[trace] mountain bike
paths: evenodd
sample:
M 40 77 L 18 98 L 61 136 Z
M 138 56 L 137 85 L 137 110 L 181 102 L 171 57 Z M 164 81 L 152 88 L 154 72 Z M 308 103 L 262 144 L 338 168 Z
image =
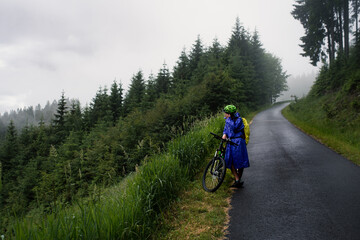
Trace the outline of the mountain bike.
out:
M 221 140 L 219 146 L 210 162 L 207 165 L 204 171 L 203 177 L 202 180 L 202 184 L 205 191 L 211 192 L 215 192 L 221 185 L 225 177 L 226 171 L 225 154 L 226 148 L 228 143 L 232 145 L 238 145 L 229 139 L 223 139 L 219 136 L 214 133 L 210 132 L 214 137 L 215 138 Z

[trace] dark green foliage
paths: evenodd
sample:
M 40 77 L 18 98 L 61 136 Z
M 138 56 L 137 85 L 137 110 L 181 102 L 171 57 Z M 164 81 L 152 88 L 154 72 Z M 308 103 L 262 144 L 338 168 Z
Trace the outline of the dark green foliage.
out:
M 230 78 L 226 72 L 220 72 L 219 74 L 213 73 L 209 73 L 204 79 L 205 87 L 206 91 L 205 96 L 206 102 L 210 111 L 215 112 L 220 108 L 218 107 L 224 106 L 228 103 L 232 96 L 236 96 L 239 94 L 233 87 L 234 83 L 234 79 Z M 237 100 L 231 99 L 235 102 Z
M 130 86 L 125 98 L 124 103 L 125 114 L 127 114 L 139 107 L 140 107 L 144 97 L 145 93 L 145 84 L 142 71 L 140 71 L 135 75 L 133 77 Z
M 172 88 L 174 93 L 179 96 L 183 96 L 186 91 L 186 86 L 190 85 L 189 84 L 190 79 L 191 75 L 190 66 L 190 61 L 184 49 L 181 53 L 181 54 L 175 66 L 174 67 L 172 75 L 173 77 L 173 83 Z
M 14 163 L 16 157 L 19 151 L 19 146 L 17 136 L 17 132 L 14 125 L 12 121 L 11 121 L 8 127 L 6 135 L 5 140 L 2 147 L 2 159 L 1 157 L 2 168 L 5 176 L 10 170 L 17 167 Z
M 159 95 L 157 91 L 155 79 L 153 75 L 154 74 L 151 74 L 146 84 L 145 95 L 143 101 L 143 105 L 142 107 L 144 110 L 149 109 L 153 106 L 156 100 L 157 98 L 158 100 Z
M 55 117 L 53 121 L 54 131 L 54 143 L 57 144 L 61 144 L 66 136 L 67 136 L 68 132 L 65 126 L 65 120 L 68 107 L 66 105 L 67 103 L 63 92 L 60 99 L 58 104 L 58 108 L 54 116 Z
M 355 27 L 355 36 L 357 36 L 358 28 L 358 15 L 359 11 L 358 0 L 344 0 L 339 1 L 323 0 L 296 0 L 292 14 L 294 18 L 300 21 L 305 30 L 305 35 L 299 39 L 304 43 L 300 45 L 303 49 L 304 53 L 301 55 L 310 57 L 311 63 L 315 66 L 320 61 L 324 62 L 328 59 L 328 64 L 332 65 L 338 55 L 343 55 L 346 60 L 349 56 L 351 24 L 353 18 L 356 22 Z M 350 1 L 354 4 L 348 4 Z
M 110 103 L 110 108 L 112 115 L 112 120 L 114 124 L 118 121 L 118 119 L 124 115 L 123 102 L 123 90 L 121 82 L 119 85 L 114 81 L 111 88 L 111 91 L 109 99 Z
M 164 67 L 160 69 L 156 79 L 155 82 L 155 89 L 159 97 L 162 94 L 167 94 L 169 91 L 171 87 L 171 80 L 169 71 L 166 64 L 164 62 L 163 66 Z
M 341 90 L 345 91 L 348 94 L 356 96 L 356 93 L 360 93 L 359 88 L 359 71 L 360 67 L 359 60 L 359 48 L 360 42 L 357 42 L 355 46 L 350 49 L 350 55 L 348 60 L 344 59 L 344 55 L 340 55 L 335 59 L 333 64 L 329 66 L 325 64 L 321 69 L 319 75 L 316 80 L 309 94 L 313 96 L 322 96 L 328 93 L 337 92 Z
M 72 100 L 70 108 L 68 113 L 66 116 L 66 121 L 65 126 L 68 131 L 82 131 L 83 129 L 83 122 L 81 109 L 80 102 L 77 100 Z
M 95 97 L 90 105 L 89 115 L 89 119 L 88 119 L 90 127 L 92 127 L 99 122 L 104 121 L 109 122 L 114 119 L 113 118 L 111 111 L 110 100 L 107 92 L 108 90 L 105 85 L 104 89 L 100 87 Z
M 197 67 L 202 57 L 204 52 L 203 45 L 201 41 L 200 36 L 198 36 L 198 37 L 193 45 L 191 50 L 189 54 L 189 70 L 190 76 L 188 77 L 192 80 L 191 85 L 198 84 L 201 80 L 202 79 L 197 76 L 197 72 L 201 71 L 202 69 Z

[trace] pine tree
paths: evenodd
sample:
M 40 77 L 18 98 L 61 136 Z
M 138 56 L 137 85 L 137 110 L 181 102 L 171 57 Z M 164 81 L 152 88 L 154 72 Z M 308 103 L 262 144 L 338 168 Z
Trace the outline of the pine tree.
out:
M 349 51 L 350 17 L 349 0 L 330 1 L 314 0 L 310 1 L 302 0 L 297 0 L 292 13 L 293 17 L 301 22 L 305 30 L 305 36 L 300 38 L 303 44 L 299 45 L 304 49 L 302 55 L 306 57 L 310 57 L 311 62 L 315 67 L 319 61 L 325 62 L 327 57 L 329 59 L 328 63 L 330 64 L 334 63 L 335 59 L 338 54 L 343 54 L 347 59 L 349 56 Z M 358 9 L 352 8 L 353 11 L 358 11 Z M 322 47 L 327 44 L 327 48 Z
M 127 114 L 136 108 L 141 107 L 142 103 L 145 93 L 145 84 L 142 71 L 139 71 L 137 74 L 132 77 L 132 79 L 129 90 L 126 95 L 124 102 L 124 109 L 126 114 Z
M 68 106 L 67 108 L 67 103 L 66 101 L 64 92 L 63 91 L 60 99 L 58 103 L 58 107 L 55 114 L 54 115 L 55 119 L 53 120 L 54 134 L 54 142 L 56 145 L 59 144 L 64 141 L 67 135 L 67 130 L 65 124 L 66 117 Z
M 60 99 L 58 103 L 58 107 L 56 113 L 54 114 L 55 118 L 53 121 L 55 127 L 60 131 L 64 129 L 65 121 L 65 116 L 67 112 L 68 107 L 65 105 L 67 104 L 64 93 L 63 91 Z
M 164 63 L 162 68 L 160 69 L 156 79 L 155 82 L 155 87 L 157 92 L 159 96 L 162 94 L 166 94 L 168 93 L 170 88 L 171 88 L 171 80 L 169 71 L 167 67 L 166 63 Z
M 92 126 L 102 121 L 105 122 L 112 122 L 113 118 L 111 111 L 111 107 L 109 95 L 107 93 L 108 90 L 106 86 L 104 88 L 100 87 L 92 101 L 90 105 L 90 121 L 92 124 Z
M 198 36 L 190 52 L 189 57 L 189 67 L 190 77 L 193 77 L 194 73 L 196 70 L 203 54 L 204 53 L 203 49 L 203 45 L 201 41 L 200 36 Z M 196 83 L 198 82 L 196 81 L 195 81 Z
M 258 32 L 256 29 L 250 41 L 251 46 L 250 53 L 250 59 L 253 64 L 255 73 L 253 86 L 254 97 L 253 101 L 257 103 L 255 104 L 259 106 L 269 103 L 267 93 L 270 88 L 270 83 L 266 77 L 266 68 L 265 55 L 265 51 L 262 46 Z
M 186 53 L 185 48 L 184 48 L 175 66 L 174 67 L 172 75 L 173 81 L 172 88 L 172 92 L 179 96 L 183 96 L 186 90 L 186 88 L 189 84 L 191 75 L 190 65 L 190 61 Z
M 112 119 L 114 125 L 122 115 L 123 117 L 123 90 L 121 82 L 118 85 L 115 80 L 114 81 L 111 87 L 110 100 L 110 109 L 111 107 Z
M 267 74 L 267 78 L 270 83 L 269 89 L 267 90 L 269 98 L 270 98 L 268 103 L 274 103 L 279 96 L 282 91 L 286 91 L 287 89 L 287 85 L 286 80 L 288 76 L 285 71 L 283 71 L 281 64 L 281 60 L 273 55 L 268 53 L 265 56 L 268 68 L 266 74 Z
M 19 152 L 19 145 L 18 140 L 17 131 L 14 124 L 12 120 L 11 120 L 9 125 L 7 129 L 5 140 L 2 147 L 2 154 L 0 160 L 2 164 L 2 168 L 3 176 L 9 178 L 9 173 L 10 173 L 17 167 L 15 163 L 15 159 Z
M 227 55 L 228 57 L 232 55 L 239 55 L 243 57 L 249 57 L 250 53 L 249 52 L 250 48 L 249 44 L 250 40 L 250 38 L 249 34 L 242 25 L 239 18 L 237 16 L 235 25 L 233 29 L 232 34 L 230 38 L 227 50 Z
M 71 103 L 70 109 L 66 116 L 66 129 L 69 131 L 81 131 L 83 128 L 83 124 L 82 117 L 81 108 L 79 100 L 72 100 Z
M 150 74 L 149 78 L 146 84 L 145 91 L 145 95 L 143 101 L 143 106 L 142 106 L 144 110 L 147 110 L 154 106 L 156 99 L 158 99 L 159 95 L 156 88 L 156 83 L 153 74 Z

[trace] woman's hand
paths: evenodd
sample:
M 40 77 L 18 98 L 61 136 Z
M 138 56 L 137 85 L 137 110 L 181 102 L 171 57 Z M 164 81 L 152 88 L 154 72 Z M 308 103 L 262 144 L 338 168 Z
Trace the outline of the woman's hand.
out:
M 227 135 L 225 133 L 222 137 L 222 139 L 227 139 Z

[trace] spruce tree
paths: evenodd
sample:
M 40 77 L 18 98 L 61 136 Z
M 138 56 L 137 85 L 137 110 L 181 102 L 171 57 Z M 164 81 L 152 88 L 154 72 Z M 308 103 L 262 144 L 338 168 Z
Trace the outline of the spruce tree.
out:
M 235 25 L 233 28 L 232 34 L 230 38 L 227 50 L 227 54 L 228 58 L 230 56 L 239 55 L 243 57 L 248 58 L 250 54 L 249 52 L 250 48 L 250 36 L 249 34 L 242 25 L 239 18 L 237 16 Z
M 13 121 L 11 120 L 6 133 L 5 140 L 2 147 L 2 154 L 0 159 L 2 166 L 2 168 L 3 176 L 10 177 L 9 174 L 16 167 L 14 164 L 15 160 L 14 160 L 19 152 L 18 134 Z
M 143 104 L 142 108 L 145 110 L 147 110 L 154 106 L 156 99 L 158 99 L 159 95 L 157 91 L 156 85 L 155 78 L 152 73 L 150 75 L 145 87 L 145 95 L 143 100 Z
M 168 93 L 170 88 L 171 88 L 171 80 L 169 71 L 167 66 L 165 62 L 160 70 L 155 81 L 155 87 L 157 92 L 159 96 L 162 94 L 166 94 Z
M 68 131 L 81 131 L 83 128 L 83 122 L 82 117 L 81 108 L 79 100 L 72 100 L 71 103 L 70 109 L 67 115 L 66 116 L 66 127 Z
M 191 75 L 190 65 L 190 61 L 186 53 L 186 52 L 185 48 L 184 48 L 175 66 L 174 66 L 172 75 L 173 81 L 172 88 L 172 92 L 177 95 L 182 96 L 184 95 L 186 88 L 189 84 Z
M 65 98 L 65 94 L 66 93 L 62 92 L 61 98 L 60 98 L 56 112 L 54 115 L 55 119 L 53 121 L 54 126 L 60 131 L 64 129 L 65 121 L 65 116 L 67 112 L 68 106 L 67 108 L 67 103 Z
M 192 77 L 197 68 L 201 58 L 204 52 L 203 49 L 203 45 L 200 38 L 200 36 L 199 34 L 190 52 L 189 57 L 189 67 L 190 77 Z
M 65 125 L 67 110 L 68 109 L 66 100 L 64 92 L 62 92 L 61 98 L 60 98 L 56 112 L 54 115 L 53 125 L 54 131 L 54 142 L 56 145 L 59 144 L 64 141 L 67 135 L 67 130 Z
M 110 97 L 109 96 L 107 92 L 108 90 L 106 86 L 103 89 L 101 86 L 93 99 L 91 104 L 90 105 L 90 121 L 92 124 L 92 126 L 100 122 L 106 122 L 104 123 L 112 122 L 113 118 L 111 111 Z
M 137 74 L 132 77 L 132 79 L 129 90 L 126 95 L 124 102 L 124 109 L 126 114 L 127 114 L 136 108 L 141 107 L 142 103 L 145 93 L 145 84 L 142 71 L 139 71 Z
M 114 125 L 123 114 L 123 90 L 121 82 L 118 85 L 115 80 L 114 81 L 111 87 L 110 100 L 110 106 L 112 115 L 112 119 Z
M 251 48 L 250 51 L 250 59 L 253 64 L 255 72 L 253 88 L 254 88 L 254 97 L 253 101 L 259 106 L 266 104 L 270 101 L 268 101 L 267 93 L 270 88 L 270 81 L 266 77 L 266 68 L 265 55 L 265 51 L 262 46 L 258 32 L 256 29 L 250 41 Z

